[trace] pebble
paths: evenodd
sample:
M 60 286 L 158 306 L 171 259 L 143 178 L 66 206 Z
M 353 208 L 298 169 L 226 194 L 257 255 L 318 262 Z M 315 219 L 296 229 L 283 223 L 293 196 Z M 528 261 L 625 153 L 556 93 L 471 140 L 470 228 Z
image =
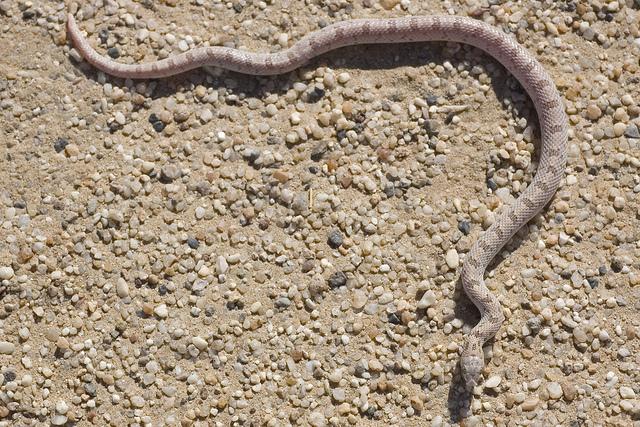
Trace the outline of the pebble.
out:
M 166 305 L 167 304 L 161 304 L 157 306 L 156 306 L 153 311 L 159 318 L 164 318 L 168 317 L 168 309 Z
M 521 404 L 521 406 L 523 411 L 532 411 L 536 409 L 539 403 L 539 399 L 536 397 L 531 397 L 527 399 Z
M 168 164 L 168 165 L 163 166 L 161 170 L 161 177 L 163 181 L 164 182 L 168 183 L 173 181 L 180 177 L 180 171 L 177 166 L 176 166 L 172 164 Z
M 551 382 L 546 385 L 546 389 L 548 393 L 550 398 L 555 400 L 559 399 L 563 396 L 563 392 L 562 388 L 560 384 L 556 382 Z
M 347 282 L 347 278 L 344 272 L 337 272 L 333 274 L 332 274 L 329 279 L 329 284 L 330 288 L 337 288 L 343 286 L 345 286 Z
M 459 267 L 459 256 L 456 250 L 457 249 L 451 249 L 446 253 L 445 260 L 447 264 L 451 269 L 455 269 Z
M 430 290 L 424 293 L 424 294 L 419 301 L 417 305 L 418 310 L 419 309 L 425 309 L 432 306 L 436 303 L 437 298 L 435 292 L 434 292 Z
M 400 0 L 380 0 L 380 3 L 384 9 L 389 10 L 393 9 L 396 5 L 400 3 Z
M 126 281 L 122 278 L 118 278 L 116 285 L 116 289 L 117 295 L 121 298 L 125 298 L 129 296 L 129 287 Z
M 229 268 L 228 262 L 224 256 L 218 256 L 216 265 L 217 273 L 220 275 L 226 274 L 228 272 Z
M 340 231 L 333 229 L 329 234 L 328 238 L 328 242 L 329 246 L 335 249 L 339 248 L 343 243 L 343 237 Z
M 15 349 L 15 345 L 13 343 L 5 341 L 0 341 L 0 354 L 10 355 L 10 354 L 14 353 Z
M 68 421 L 68 417 L 62 414 L 54 414 L 51 419 L 51 424 L 55 426 L 61 426 L 65 425 Z
M 629 387 L 625 386 L 621 386 L 619 389 L 620 396 L 624 399 L 634 399 L 636 395 L 633 389 Z
M 599 119 L 602 114 L 601 110 L 597 105 L 593 104 L 589 104 L 587 107 L 587 117 L 591 120 L 595 120 Z
M 135 408 L 142 408 L 144 407 L 146 403 L 144 398 L 141 396 L 139 396 L 135 395 L 137 396 L 132 396 L 130 400 L 131 401 L 131 405 Z
M 573 401 L 576 397 L 577 393 L 577 389 L 576 388 L 573 384 L 569 383 L 562 383 L 561 386 L 563 391 L 564 397 L 567 401 Z
M 208 348 L 208 344 L 206 340 L 198 336 L 196 336 L 192 338 L 192 344 L 196 347 L 201 351 L 203 351 L 207 349 Z
M 324 427 L 327 425 L 327 421 L 325 417 L 322 413 L 318 411 L 313 411 L 309 416 L 309 417 L 308 421 L 310 426 L 315 427 Z
M 375 359 L 371 359 L 369 362 L 369 370 L 372 372 L 381 372 L 384 368 L 384 366 L 379 361 Z
M 67 139 L 63 138 L 57 138 L 54 142 L 54 149 L 56 153 L 60 153 L 60 152 L 64 151 L 69 142 Z
M 484 384 L 485 388 L 489 388 L 491 389 L 495 388 L 499 386 L 502 380 L 502 377 L 498 375 L 495 375 L 490 377 L 486 380 Z
M 352 307 L 356 310 L 360 310 L 365 306 L 368 301 L 368 297 L 364 292 L 360 290 L 356 290 L 354 293 L 352 300 Z
M 187 238 L 187 245 L 192 249 L 198 249 L 198 248 L 200 244 L 198 240 L 192 237 L 188 237 L 190 238 Z M 196 213 L 196 218 L 198 218 L 197 211 Z M 200 218 L 202 217 L 201 215 Z
M 631 123 L 625 127 L 624 134 L 626 137 L 631 138 L 637 139 L 640 138 L 640 131 L 638 127 L 635 123 Z
M 0 267 L 0 280 L 7 280 L 12 279 L 14 275 L 14 271 L 11 267 L 5 266 L 4 267 Z
M 332 395 L 333 399 L 338 402 L 344 402 L 346 398 L 346 394 L 343 388 L 337 388 L 332 390 Z

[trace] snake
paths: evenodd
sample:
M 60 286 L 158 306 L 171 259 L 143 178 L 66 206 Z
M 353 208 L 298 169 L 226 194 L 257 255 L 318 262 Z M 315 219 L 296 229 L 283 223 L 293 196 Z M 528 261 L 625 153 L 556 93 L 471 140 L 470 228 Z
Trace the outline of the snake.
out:
M 74 47 L 86 61 L 105 73 L 117 77 L 135 79 L 148 79 L 168 77 L 204 66 L 213 66 L 248 75 L 275 75 L 293 71 L 319 55 L 346 46 L 366 44 L 382 44 L 439 41 L 454 42 L 471 45 L 484 51 L 501 63 L 517 80 L 533 102 L 541 130 L 541 143 L 538 167 L 530 183 L 512 203 L 503 206 L 488 229 L 481 233 L 464 257 L 460 276 L 464 292 L 480 312 L 480 320 L 465 336 L 460 352 L 459 365 L 463 383 L 469 390 L 478 385 L 485 369 L 484 344 L 496 335 L 505 319 L 499 299 L 485 286 L 484 275 L 489 264 L 511 237 L 533 217 L 551 200 L 563 178 L 567 159 L 568 121 L 562 99 L 552 79 L 538 60 L 511 35 L 495 26 L 470 17 L 447 15 L 436 15 L 346 20 L 329 25 L 308 34 L 286 49 L 272 53 L 259 53 L 218 46 L 197 47 L 164 59 L 146 63 L 124 64 L 96 52 L 83 35 L 72 14 L 68 14 L 67 30 Z

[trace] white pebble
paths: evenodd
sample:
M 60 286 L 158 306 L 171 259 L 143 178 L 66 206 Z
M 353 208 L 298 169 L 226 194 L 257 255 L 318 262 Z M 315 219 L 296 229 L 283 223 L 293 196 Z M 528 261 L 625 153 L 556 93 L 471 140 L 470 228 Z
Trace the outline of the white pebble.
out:
M 192 344 L 196 347 L 201 351 L 203 351 L 207 349 L 208 345 L 207 341 L 201 337 L 197 336 L 196 336 L 192 338 Z
M 14 271 L 11 267 L 5 266 L 7 267 L 0 267 L 0 280 L 7 280 L 11 279 L 14 275 Z
M 627 386 L 621 386 L 619 389 L 620 396 L 625 399 L 631 399 L 635 398 L 636 395 L 633 389 Z
M 51 420 L 51 424 L 55 426 L 61 426 L 67 423 L 68 419 L 68 417 L 64 415 L 60 414 L 57 414 L 53 416 Z
M 219 256 L 217 260 L 217 270 L 218 274 L 224 274 L 228 271 L 228 267 L 229 267 L 225 257 L 223 256 Z
M 15 345 L 12 343 L 5 341 L 0 341 L 0 354 L 12 354 L 15 350 Z
M 502 378 L 498 375 L 494 375 L 489 378 L 484 384 L 485 388 L 489 388 L 492 389 L 497 387 L 501 382 Z
M 166 304 L 161 304 L 154 308 L 154 312 L 158 317 L 162 318 L 166 318 L 168 315 L 168 310 Z
M 556 382 L 551 382 L 546 385 L 546 387 L 547 391 L 551 399 L 558 399 L 563 396 L 563 392 L 560 384 Z
M 456 250 L 457 249 L 451 249 L 446 253 L 445 260 L 448 266 L 452 269 L 458 268 L 459 264 L 459 256 Z
M 436 296 L 435 294 L 432 290 L 428 290 L 422 297 L 416 306 L 420 309 L 424 309 L 429 307 L 435 304 L 436 300 Z
M 117 281 L 116 288 L 117 295 L 121 298 L 125 298 L 129 296 L 129 287 L 127 283 L 123 278 L 119 278 Z

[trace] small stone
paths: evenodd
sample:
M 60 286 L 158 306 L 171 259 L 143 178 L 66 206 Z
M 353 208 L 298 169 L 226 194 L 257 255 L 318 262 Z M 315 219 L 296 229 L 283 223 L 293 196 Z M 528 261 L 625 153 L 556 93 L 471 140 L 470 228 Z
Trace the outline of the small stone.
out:
M 491 376 L 484 384 L 484 387 L 492 389 L 498 387 L 501 382 L 502 378 L 498 375 L 493 375 L 495 376 Z
M 187 240 L 187 244 L 190 248 L 194 249 L 198 249 L 199 245 L 199 241 L 196 239 L 192 237 L 188 237 Z
M 174 119 L 177 123 L 181 123 L 187 121 L 191 113 L 186 107 L 180 106 L 174 113 Z
M 251 305 L 249 309 L 252 314 L 259 314 L 262 308 L 262 304 L 260 301 L 256 301 Z
M 630 123 L 626 128 L 624 132 L 624 135 L 629 138 L 640 138 L 640 131 L 635 123 Z
M 531 398 L 525 400 L 522 404 L 521 406 L 523 411 L 531 411 L 535 410 L 539 403 L 539 399 L 536 397 L 529 397 Z
M 436 300 L 436 295 L 434 291 L 430 290 L 426 292 L 425 293 L 419 301 L 417 305 L 418 310 L 419 309 L 425 309 L 435 304 Z
M 334 229 L 329 234 L 328 238 L 328 242 L 329 246 L 335 249 L 339 248 L 343 243 L 343 237 L 341 233 L 338 230 Z
M 636 395 L 633 389 L 627 386 L 621 386 L 619 389 L 620 396 L 624 399 L 631 399 L 635 398 Z
M 285 309 L 291 305 L 291 301 L 289 298 L 285 297 L 281 297 L 277 299 L 276 300 L 274 304 L 276 308 L 281 309 Z
M 9 355 L 13 353 L 15 350 L 15 345 L 12 343 L 5 341 L 0 341 L 0 354 L 5 354 Z
M 345 286 L 347 282 L 347 277 L 345 273 L 340 271 L 335 273 L 331 275 L 328 282 L 331 289 L 337 288 L 343 286 Z
M 53 326 L 44 330 L 44 337 L 48 340 L 52 342 L 56 342 L 60 336 L 60 331 L 57 327 Z
M 562 383 L 561 385 L 563 392 L 565 400 L 569 401 L 573 401 L 575 398 L 577 394 L 577 390 L 575 386 L 573 384 L 569 383 Z
M 368 300 L 368 296 L 363 291 L 358 289 L 354 293 L 352 300 L 352 306 L 355 310 L 359 310 L 363 308 L 366 304 Z
M 226 274 L 229 268 L 228 262 L 224 256 L 219 256 L 217 259 L 216 268 L 219 275 L 221 275 Z
M 469 222 L 463 220 L 458 223 L 458 228 L 464 235 L 468 235 L 471 227 Z
M 55 426 L 61 426 L 66 424 L 68 420 L 68 417 L 62 414 L 55 414 L 51 419 L 51 424 Z
M 307 260 L 305 260 L 301 266 L 301 271 L 304 273 L 306 273 L 314 269 L 315 264 L 313 260 L 309 259 Z
M 563 394 L 563 392 L 562 388 L 560 384 L 556 382 L 551 382 L 546 385 L 546 388 L 550 398 L 556 400 L 561 398 Z
M 376 359 L 372 359 L 368 361 L 369 365 L 369 370 L 372 372 L 381 372 L 384 368 L 384 367 L 381 362 L 380 362 Z
M 381 0 L 380 3 L 381 5 L 384 9 L 389 10 L 393 9 L 396 5 L 400 3 L 400 0 Z
M 447 264 L 451 269 L 455 269 L 459 267 L 459 257 L 458 253 L 455 249 L 451 249 L 446 253 L 445 260 Z
M 114 116 L 115 121 L 119 124 L 123 126 L 126 122 L 126 118 L 122 112 L 121 111 L 117 111 Z
M 280 170 L 278 170 L 273 173 L 273 177 L 279 182 L 282 184 L 286 183 L 290 178 L 288 173 L 284 171 Z
M 132 406 L 136 408 L 141 408 L 145 406 L 145 399 L 141 396 L 138 395 L 131 397 L 130 401 L 131 401 Z
M 315 411 L 317 412 L 312 412 L 309 416 L 308 421 L 310 426 L 315 427 L 325 427 L 327 424 L 326 418 L 321 412 Z
M 573 333 L 574 339 L 576 343 L 584 343 L 586 342 L 588 338 L 584 328 L 580 327 L 575 327 L 577 328 L 573 329 Z
M 197 336 L 196 336 L 192 338 L 192 343 L 198 350 L 203 351 L 207 349 L 208 345 L 207 341 L 201 337 Z
M 68 339 L 62 336 L 56 340 L 56 345 L 59 349 L 64 350 L 65 350 L 69 349 L 70 345 Z
M 464 419 L 462 421 L 460 424 L 461 427 L 481 427 L 484 425 L 481 418 L 479 416 L 475 415 L 476 416 L 471 416 Z
M 332 391 L 332 396 L 335 401 L 340 402 L 344 402 L 346 398 L 346 394 L 343 388 L 337 388 Z
M 201 219 L 205 216 L 206 212 L 205 208 L 201 207 L 197 207 L 195 210 L 195 215 L 196 219 Z
M 12 267 L 6 266 L 2 267 L 0 267 L 0 280 L 7 280 L 11 279 L 14 275 L 14 271 Z
M 107 50 L 107 55 L 114 59 L 117 59 L 120 55 L 119 49 L 116 47 L 112 47 L 108 49 Z
M 204 278 L 210 275 L 211 273 L 210 269 L 205 265 L 204 265 L 198 270 L 198 274 L 199 276 Z
M 394 297 L 392 292 L 384 292 L 381 296 L 380 294 L 379 300 L 380 304 L 386 305 L 393 301 Z
M 200 114 L 200 120 L 204 123 L 206 123 L 213 119 L 213 114 L 211 110 L 209 109 L 204 109 Z
M 153 129 L 158 133 L 162 132 L 165 129 L 166 125 L 165 123 L 159 120 L 152 123 L 152 125 Z
M 148 161 L 143 161 L 141 165 L 141 170 L 143 173 L 148 175 L 149 174 L 154 170 L 155 166 L 154 162 Z
M 153 311 L 158 317 L 162 318 L 166 318 L 168 315 L 168 310 L 166 304 L 161 304 L 157 306 L 156 306 Z
M 321 159 L 328 149 L 328 145 L 326 141 L 322 141 L 318 143 L 312 148 L 310 156 L 313 161 L 318 161 Z
M 629 413 L 633 412 L 640 413 L 640 405 L 634 400 L 621 400 L 620 403 L 620 408 L 624 411 Z
M 627 127 L 624 123 L 620 122 L 613 124 L 613 132 L 616 137 L 619 137 L 623 135 L 624 134 Z
M 69 409 L 68 404 L 64 401 L 61 400 L 56 403 L 55 408 L 56 412 L 60 414 L 65 414 L 67 413 Z
M 413 395 L 410 399 L 410 404 L 413 409 L 418 412 L 422 412 L 424 405 L 423 400 L 418 396 L 417 395 Z
M 125 298 L 129 296 L 129 287 L 126 281 L 122 278 L 118 278 L 116 286 L 116 291 L 117 295 L 121 298 Z
M 70 142 L 66 139 L 62 138 L 58 138 L 54 143 L 54 150 L 58 153 L 62 152 L 69 143 Z
M 587 117 L 591 120 L 595 120 L 599 119 L 602 114 L 602 112 L 600 108 L 595 104 L 589 104 L 587 107 Z
M 161 168 L 161 181 L 164 183 L 169 183 L 180 177 L 180 171 L 178 167 L 172 164 L 168 164 Z

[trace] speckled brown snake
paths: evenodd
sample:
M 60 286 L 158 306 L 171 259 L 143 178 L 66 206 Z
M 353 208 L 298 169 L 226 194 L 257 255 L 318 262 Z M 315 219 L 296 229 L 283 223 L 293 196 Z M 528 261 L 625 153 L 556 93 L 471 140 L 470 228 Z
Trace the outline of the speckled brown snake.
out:
M 388 19 L 364 19 L 339 22 L 307 35 L 288 49 L 272 54 L 252 53 L 224 47 L 200 47 L 160 61 L 131 65 L 118 63 L 97 53 L 82 35 L 73 17 L 68 14 L 68 32 L 74 46 L 87 61 L 99 69 L 114 76 L 137 79 L 166 77 L 204 66 L 215 66 L 242 73 L 256 75 L 271 75 L 283 73 L 296 69 L 312 58 L 337 48 L 356 44 L 422 42 L 427 41 L 453 41 L 469 44 L 485 51 L 498 60 L 519 81 L 531 98 L 536 108 L 542 132 L 541 154 L 537 172 L 533 180 L 512 205 L 504 207 L 493 224 L 480 236 L 464 259 L 461 275 L 465 292 L 481 312 L 481 320 L 466 337 L 460 361 L 463 378 L 468 387 L 476 386 L 484 366 L 483 344 L 497 333 L 504 319 L 500 303 L 484 284 L 483 274 L 489 263 L 515 232 L 541 210 L 554 194 L 564 174 L 567 152 L 568 124 L 563 102 L 551 78 L 536 59 L 510 36 L 488 24 L 470 18 L 453 16 L 425 16 Z

